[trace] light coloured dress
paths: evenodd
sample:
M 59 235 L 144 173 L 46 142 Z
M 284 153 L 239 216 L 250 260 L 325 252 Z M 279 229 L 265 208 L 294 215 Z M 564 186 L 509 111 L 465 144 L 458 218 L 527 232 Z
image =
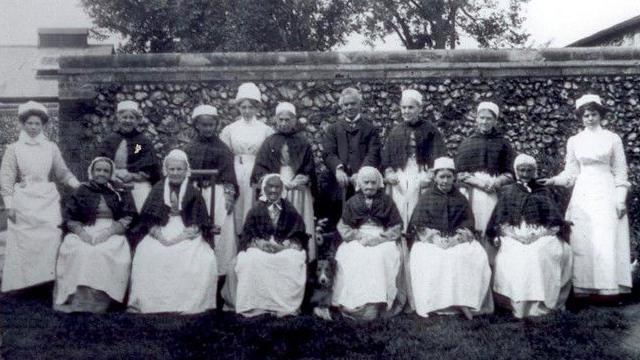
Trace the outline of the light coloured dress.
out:
M 575 293 L 595 293 L 605 295 L 612 295 L 629 292 L 632 286 L 630 255 L 629 222 L 626 214 L 622 219 L 618 219 L 616 211 L 616 203 L 622 199 L 616 187 L 629 187 L 627 165 L 622 142 L 619 136 L 612 132 L 599 127 L 595 129 L 586 129 L 568 139 L 565 170 L 553 179 L 556 184 L 567 186 L 574 185 L 570 202 L 566 214 L 566 219 L 573 223 L 570 241 L 574 256 L 573 283 Z
M 255 196 L 253 187 L 251 185 L 251 177 L 257 153 L 264 140 L 269 136 L 273 134 L 274 130 L 263 122 L 258 120 L 255 117 L 248 121 L 241 118 L 230 124 L 224 127 L 220 133 L 219 137 L 231 150 L 234 154 L 234 167 L 239 188 L 239 194 L 234 211 L 236 231 L 240 232 L 243 227 L 245 217 L 254 204 L 254 200 Z
M 33 139 L 23 131 L 16 142 L 9 145 L 5 151 L 0 169 L 0 187 L 5 206 L 16 210 L 16 222 L 9 221 L 2 285 L 2 292 L 20 289 L 54 280 L 56 256 L 61 242 L 61 217 L 60 196 L 54 183 L 49 181 L 50 172 L 60 182 L 76 188 L 79 183 L 67 167 L 57 145 L 49 140 L 42 133 Z

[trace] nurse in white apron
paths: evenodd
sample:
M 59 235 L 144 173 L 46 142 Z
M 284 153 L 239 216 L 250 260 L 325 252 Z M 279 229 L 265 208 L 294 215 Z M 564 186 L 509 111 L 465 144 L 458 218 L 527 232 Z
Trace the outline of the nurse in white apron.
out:
M 55 280 L 55 265 L 57 253 L 61 242 L 61 216 L 60 197 L 54 182 L 49 181 L 51 174 L 56 181 L 76 189 L 80 184 L 68 168 L 57 145 L 47 139 L 43 132 L 43 127 L 49 119 L 46 107 L 36 102 L 30 101 L 19 106 L 18 114 L 22 127 L 17 141 L 9 145 L 4 153 L 0 170 L 0 188 L 9 220 L 1 289 L 4 292 L 21 289 L 49 282 Z
M 234 167 L 239 187 L 239 192 L 234 213 L 236 230 L 239 234 L 242 229 L 246 215 L 255 203 L 255 190 L 251 185 L 250 179 L 258 150 L 266 138 L 274 133 L 273 129 L 257 118 L 262 101 L 261 92 L 254 83 L 242 83 L 238 89 L 235 101 L 241 115 L 236 121 L 224 127 L 220 133 L 220 139 L 230 148 L 234 155 Z

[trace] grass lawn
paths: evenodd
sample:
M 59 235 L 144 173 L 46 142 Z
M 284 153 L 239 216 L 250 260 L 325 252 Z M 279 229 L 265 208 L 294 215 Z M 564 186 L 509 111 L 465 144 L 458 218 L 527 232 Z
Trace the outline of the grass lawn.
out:
M 366 324 L 360 324 L 344 321 L 324 322 L 308 316 L 283 319 L 268 318 L 242 319 L 232 314 L 210 313 L 196 316 L 111 314 L 103 315 L 55 313 L 44 301 L 0 295 L 0 329 L 2 336 L 2 358 L 14 359 L 50 358 L 54 359 L 145 358 L 209 358 L 232 359 L 259 358 L 399 358 L 518 359 L 627 359 L 640 358 L 640 323 L 640 305 L 632 304 L 615 308 L 592 307 L 576 312 L 564 312 L 536 319 L 521 321 L 504 314 L 484 316 L 468 322 L 458 317 L 435 317 L 421 320 L 414 315 L 403 315 L 389 320 Z

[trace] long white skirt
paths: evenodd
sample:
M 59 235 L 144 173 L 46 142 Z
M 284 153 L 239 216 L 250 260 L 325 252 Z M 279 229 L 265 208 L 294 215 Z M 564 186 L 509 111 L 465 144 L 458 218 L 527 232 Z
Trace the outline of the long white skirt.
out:
M 147 181 L 142 181 L 140 182 L 133 182 L 133 187 L 131 191 L 135 206 L 139 214 L 152 188 L 152 184 Z
M 496 193 L 488 193 L 480 189 L 473 187 L 461 187 L 460 191 L 468 200 L 471 206 L 474 217 L 475 224 L 475 228 L 481 235 L 479 240 L 486 252 L 487 252 L 490 264 L 494 264 L 495 260 L 496 250 L 489 242 L 485 235 L 486 228 L 498 200 Z M 475 172 L 473 175 L 483 180 L 495 180 L 497 176 L 493 176 L 483 172 Z
M 509 301 L 514 316 L 520 317 L 544 315 L 554 310 L 563 308 L 569 293 L 571 282 L 572 254 L 570 246 L 555 236 L 544 236 L 532 243 L 527 245 L 504 235 L 501 239 L 501 245 L 496 257 L 493 289 L 495 293 L 505 296 Z
M 443 249 L 431 243 L 417 242 L 413 244 L 410 254 L 410 268 L 412 288 L 417 315 L 425 317 L 432 312 L 448 312 L 452 306 L 462 306 L 470 308 L 474 313 L 488 313 L 493 311 L 493 303 L 490 291 L 491 272 L 486 253 L 480 244 L 476 241 L 459 244 L 447 249 Z
M 306 255 L 304 251 L 291 249 L 284 250 L 277 253 L 271 254 L 255 248 L 250 248 L 239 253 L 235 269 L 237 276 L 237 283 L 235 305 L 236 312 L 248 316 L 258 315 L 267 312 L 271 312 L 281 315 L 287 315 L 294 314 L 298 311 L 303 299 L 306 281 Z
M 234 214 L 236 233 L 239 235 L 242 231 L 246 216 L 255 203 L 255 191 L 251 184 L 251 177 L 256 157 L 253 155 L 234 155 L 234 168 L 239 188 L 239 194 L 235 205 Z
M 310 189 L 308 186 L 300 190 L 286 190 L 285 197 L 293 205 L 296 210 L 302 217 L 305 224 L 306 233 L 309 234 L 311 239 L 314 239 L 315 231 L 314 213 L 313 204 L 313 197 Z M 280 170 L 280 175 L 287 180 L 292 180 L 295 176 L 290 166 L 283 166 Z M 309 261 L 316 258 L 316 246 L 315 241 L 309 241 L 308 252 Z
M 133 260 L 131 276 L 131 288 L 129 300 L 129 311 L 145 313 L 176 312 L 186 314 L 203 312 L 216 307 L 217 273 L 217 267 L 215 253 L 211 248 L 201 237 L 191 240 L 186 240 L 171 246 L 165 246 L 148 234 L 137 247 Z M 174 237 L 183 231 L 184 226 L 180 216 L 172 216 L 167 224 L 162 230 L 165 237 Z
M 60 197 L 54 183 L 48 182 L 30 183 L 24 188 L 19 185 L 15 185 L 13 204 L 16 214 L 16 223 L 8 221 L 7 241 L 5 251 L 5 261 L 2 274 L 2 292 L 6 292 L 25 288 L 55 280 L 55 263 L 62 236 L 60 227 L 61 221 Z
M 387 242 L 374 246 L 364 246 L 357 241 L 343 242 L 338 248 L 336 255 L 337 271 L 334 285 L 332 302 L 334 306 L 340 306 L 350 310 L 354 310 L 364 305 L 376 303 L 386 303 L 388 311 L 392 306 L 397 294 L 396 282 L 400 267 L 400 253 L 399 246 L 394 242 Z M 363 229 L 368 225 L 363 225 L 360 230 L 369 231 L 380 233 L 382 229 L 371 230 Z
M 218 184 L 213 187 L 206 188 L 202 192 L 209 214 L 211 215 L 212 189 L 214 191 L 215 199 L 213 219 L 214 224 L 220 226 L 221 233 L 214 237 L 215 252 L 217 260 L 218 274 L 222 276 L 226 275 L 231 269 L 230 265 L 237 253 L 237 239 L 234 216 L 233 212 L 228 215 L 225 205 L 225 198 L 223 185 Z
M 581 167 L 581 174 L 577 177 L 565 218 L 573 223 L 570 241 L 574 257 L 573 284 L 575 293 L 595 293 L 605 295 L 612 295 L 629 292 L 632 286 L 630 254 L 629 225 L 627 215 L 621 219 L 617 218 L 615 206 L 615 184 L 609 165 L 587 165 Z
M 131 255 L 129 245 L 125 237 L 121 235 L 113 235 L 105 242 L 95 245 L 90 245 L 83 241 L 76 234 L 68 234 L 60 247 L 56 269 L 56 291 L 54 295 L 54 304 L 61 305 L 67 302 L 68 298 L 77 291 L 78 286 L 85 286 L 105 292 L 113 300 L 122 302 L 126 291 L 129 279 L 131 262 Z M 102 231 L 111 227 L 114 221 L 110 219 L 97 219 L 93 226 L 85 226 L 84 229 L 92 236 L 96 236 Z

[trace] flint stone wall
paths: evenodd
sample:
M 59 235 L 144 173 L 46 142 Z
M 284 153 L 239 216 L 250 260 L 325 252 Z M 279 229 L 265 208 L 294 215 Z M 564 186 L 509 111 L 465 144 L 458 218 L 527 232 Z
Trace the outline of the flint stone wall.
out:
M 338 100 L 340 91 L 349 85 L 362 90 L 365 111 L 379 129 L 383 140 L 395 122 L 400 121 L 399 100 L 402 89 L 417 88 L 425 97 L 425 112 L 433 114 L 452 154 L 460 142 L 473 131 L 475 106 L 479 101 L 490 100 L 500 104 L 502 129 L 517 150 L 535 156 L 542 165 L 542 175 L 556 173 L 563 167 L 566 140 L 581 129 L 581 122 L 573 115 L 574 99 L 588 91 L 600 94 L 609 110 L 604 126 L 621 135 L 625 147 L 631 180 L 630 207 L 634 229 L 640 229 L 640 198 L 637 185 L 640 179 L 640 141 L 638 134 L 640 107 L 640 48 L 575 48 L 516 51 L 462 50 L 332 53 L 238 53 L 127 55 L 70 57 L 60 58 L 60 145 L 74 173 L 82 178 L 96 145 L 114 128 L 114 107 L 119 100 L 130 99 L 140 102 L 144 115 L 143 126 L 161 157 L 171 149 L 186 144 L 194 135 L 189 114 L 198 104 L 211 104 L 218 108 L 221 120 L 220 129 L 239 115 L 233 103 L 237 87 L 242 82 L 253 81 L 261 88 L 264 105 L 261 115 L 267 123 L 273 124 L 273 112 L 278 101 L 290 101 L 296 105 L 299 117 L 316 151 L 321 176 L 326 169 L 320 160 L 319 138 L 323 130 L 339 113 Z

